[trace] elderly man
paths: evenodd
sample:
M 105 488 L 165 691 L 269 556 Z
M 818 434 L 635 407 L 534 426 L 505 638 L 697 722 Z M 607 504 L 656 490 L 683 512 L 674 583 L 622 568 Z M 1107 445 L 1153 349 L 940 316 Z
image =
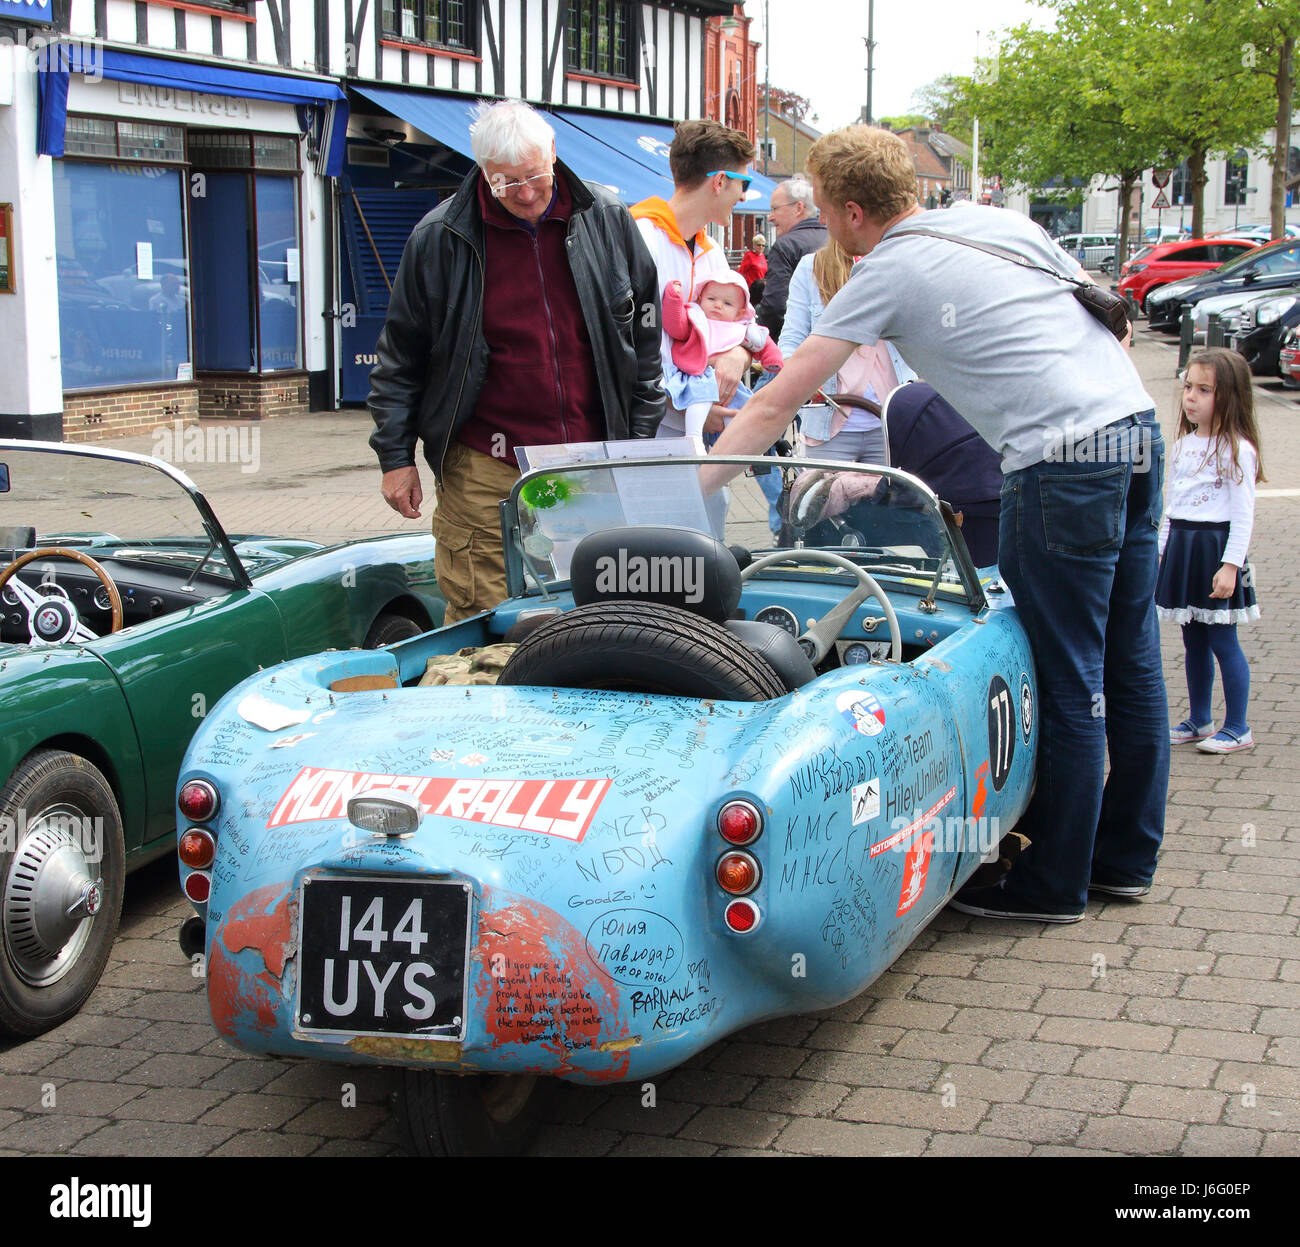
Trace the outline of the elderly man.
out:
M 371 377 L 369 405 L 376 428 L 369 441 L 381 461 L 383 498 L 402 515 L 418 519 L 423 498 L 414 456 L 417 438 L 438 485 L 432 531 L 437 539 L 436 570 L 450 623 L 490 608 L 507 595 L 498 506 L 519 475 L 516 446 L 654 436 L 663 412 L 656 270 L 626 208 L 606 189 L 580 180 L 555 158 L 554 131 L 524 102 L 511 99 L 482 109 L 470 131 L 476 167 L 456 192 L 420 222 L 405 245 Z
M 843 364 L 858 344 L 891 341 L 1003 457 L 999 565 L 1034 650 L 1039 683 L 1039 747 L 1036 791 L 1021 827 L 1032 843 L 1000 886 L 961 893 L 953 907 L 978 916 L 1064 923 L 1081 919 L 1088 891 L 1135 899 L 1149 890 L 1162 837 L 1169 757 L 1168 719 L 1154 602 L 1164 449 L 1152 405 L 1124 347 L 1079 304 L 1068 284 L 958 241 L 986 243 L 1066 274 L 1078 268 L 1036 225 L 1018 214 L 969 204 L 923 213 L 916 200 L 916 174 L 906 145 L 887 131 L 856 125 L 817 140 L 807 160 L 817 199 L 832 238 L 863 259 L 783 370 L 742 409 L 716 444 L 716 453 L 752 453 L 765 447 L 812 391 Z M 707 472 L 706 488 L 728 475 L 722 465 Z M 1102 788 L 1108 748 L 1111 771 Z
M 769 218 L 777 236 L 769 252 L 766 282 L 761 302 L 757 309 L 757 320 L 771 331 L 773 338 L 779 339 L 784 321 L 791 278 L 800 260 L 806 255 L 819 249 L 827 240 L 827 228 L 818 218 L 811 185 L 805 177 L 794 177 L 779 184 L 770 197 Z

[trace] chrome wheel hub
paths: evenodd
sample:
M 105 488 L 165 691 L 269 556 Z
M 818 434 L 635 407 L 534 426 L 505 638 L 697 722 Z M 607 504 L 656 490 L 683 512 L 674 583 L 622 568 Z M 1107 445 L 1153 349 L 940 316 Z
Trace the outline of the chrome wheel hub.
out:
M 79 812 L 67 806 L 46 808 L 28 826 L 28 833 L 16 848 L 4 890 L 3 903 L 4 942 L 10 961 L 18 975 L 31 986 L 44 987 L 55 982 L 68 972 L 88 940 L 94 919 L 104 904 L 102 880 L 89 862 L 83 831 L 87 821 Z

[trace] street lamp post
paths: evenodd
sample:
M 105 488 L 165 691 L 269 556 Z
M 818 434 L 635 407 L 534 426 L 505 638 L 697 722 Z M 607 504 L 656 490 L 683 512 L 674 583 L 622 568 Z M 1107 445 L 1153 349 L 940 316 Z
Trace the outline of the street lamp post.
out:
M 764 127 L 763 172 L 767 175 L 770 149 L 770 0 L 764 0 L 765 66 L 764 93 Z
M 874 37 L 874 0 L 868 0 L 868 33 L 866 41 L 867 47 L 867 86 L 865 124 L 872 125 L 873 95 L 872 97 L 873 83 L 874 51 L 875 46 Z

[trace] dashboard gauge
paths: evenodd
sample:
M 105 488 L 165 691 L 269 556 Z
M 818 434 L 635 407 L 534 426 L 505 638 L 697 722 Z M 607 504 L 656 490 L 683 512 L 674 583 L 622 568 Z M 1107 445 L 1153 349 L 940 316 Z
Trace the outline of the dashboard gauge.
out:
M 19 597 L 10 584 L 6 584 L 0 592 L 0 599 L 5 605 L 14 606 L 19 605 L 20 601 Z
M 768 606 L 761 610 L 755 617 L 756 622 L 771 624 L 781 628 L 791 636 L 797 639 L 801 633 L 798 621 L 792 612 L 785 607 L 777 606 Z
M 103 611 L 107 611 L 111 610 L 112 603 L 106 589 L 101 585 L 94 590 L 93 599 L 94 606 L 99 610 Z
M 845 665 L 856 665 L 869 662 L 873 655 L 869 645 L 856 641 L 845 649 L 842 660 Z

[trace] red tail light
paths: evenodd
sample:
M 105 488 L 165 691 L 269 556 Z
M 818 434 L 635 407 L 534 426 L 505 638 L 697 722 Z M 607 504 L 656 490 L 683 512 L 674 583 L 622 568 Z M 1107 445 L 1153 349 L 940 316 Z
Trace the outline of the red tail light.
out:
M 734 845 L 747 845 L 756 840 L 762 832 L 763 824 L 761 813 L 755 805 L 748 801 L 735 800 L 729 802 L 722 807 L 717 816 L 718 829 L 723 838 Z
M 217 792 L 213 785 L 204 780 L 192 780 L 183 785 L 178 795 L 178 805 L 182 814 L 190 821 L 199 822 L 208 822 L 217 812 L 220 804 Z
M 184 890 L 187 897 L 197 904 L 206 903 L 210 895 L 211 887 L 211 880 L 209 874 L 197 872 L 189 875 L 184 882 Z
M 759 922 L 760 912 L 758 908 L 751 900 L 736 900 L 727 905 L 724 916 L 727 926 L 732 930 L 738 933 L 746 933 L 754 929 Z
M 215 856 L 215 842 L 210 833 L 203 829 L 191 827 L 181 836 L 178 845 L 178 854 L 182 862 L 191 869 L 202 870 L 211 865 Z

